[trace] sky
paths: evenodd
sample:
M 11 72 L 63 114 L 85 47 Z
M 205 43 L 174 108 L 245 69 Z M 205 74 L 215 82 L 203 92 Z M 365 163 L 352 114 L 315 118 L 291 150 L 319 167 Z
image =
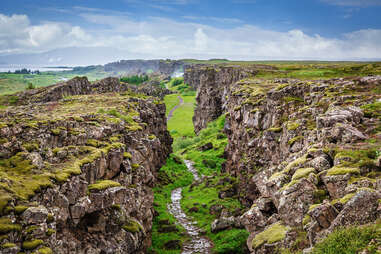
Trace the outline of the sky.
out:
M 381 0 L 218 0 L 214 1 L 198 0 L 63 0 L 1 0 L 0 11 L 0 56 L 3 61 L 14 54 L 39 54 L 45 52 L 57 52 L 47 60 L 53 64 L 58 64 L 73 54 L 78 54 L 78 48 L 91 48 L 103 55 L 113 55 L 113 58 L 127 59 L 142 58 L 146 59 L 169 58 L 173 59 L 192 58 L 206 59 L 213 58 L 227 58 L 233 60 L 303 60 L 307 59 L 318 60 L 350 60 L 381 59 Z

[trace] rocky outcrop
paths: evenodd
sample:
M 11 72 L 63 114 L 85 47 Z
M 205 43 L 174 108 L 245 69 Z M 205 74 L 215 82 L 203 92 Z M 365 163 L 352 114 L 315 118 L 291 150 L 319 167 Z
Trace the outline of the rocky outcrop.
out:
M 241 202 L 249 206 L 254 205 L 244 216 L 245 226 L 252 234 L 253 243 L 264 235 L 258 234 L 272 225 L 275 216 L 281 224 L 291 228 L 295 227 L 304 228 L 312 245 L 338 227 L 372 222 L 381 217 L 381 212 L 378 208 L 378 203 L 381 193 L 376 183 L 380 177 L 378 173 L 380 169 L 377 160 L 381 146 L 381 137 L 377 130 L 380 125 L 380 94 L 375 94 L 371 91 L 381 84 L 381 77 L 366 77 L 357 79 L 339 79 L 323 81 L 273 80 L 268 81 L 253 79 L 242 80 L 231 86 L 228 98 L 225 128 L 229 141 L 226 149 L 227 161 L 225 168 L 226 172 L 238 178 Z M 264 198 L 269 198 L 274 206 L 270 213 L 257 208 Z M 273 245 L 260 245 L 252 247 L 253 253 L 267 253 L 272 251 Z M 289 247 L 293 239 L 287 235 L 292 234 L 292 230 L 279 241 L 276 246 Z
M 167 75 L 171 75 L 177 71 L 182 72 L 185 63 L 181 61 L 171 60 L 123 60 L 111 63 L 104 65 L 104 70 L 109 73 L 114 74 L 122 73 L 125 75 L 138 75 L 146 73 L 150 71 Z
M 110 92 L 124 91 L 123 85 L 113 79 L 108 79 L 89 85 L 86 78 L 78 78 L 66 83 L 30 92 L 30 101 L 44 101 L 23 106 L 11 107 L 1 110 L 0 135 L 0 243 L 3 253 L 34 252 L 53 253 L 144 253 L 149 244 L 153 213 L 153 195 L 152 188 L 155 182 L 157 170 L 163 165 L 171 150 L 172 139 L 166 129 L 165 106 L 152 98 L 128 92 L 119 93 L 106 93 Z
M 184 82 L 190 85 L 193 89 L 197 89 L 196 106 L 193 119 L 193 121 L 196 134 L 202 129 L 206 127 L 208 123 L 216 119 L 226 110 L 227 96 L 231 85 L 241 79 L 255 75 L 255 69 L 247 68 L 243 69 L 234 67 L 214 67 L 199 65 L 197 66 L 187 68 L 184 74 Z
M 208 67 L 184 74 L 187 82 L 198 89 L 197 106 L 194 119 L 195 129 L 198 131 L 217 116 L 226 113 L 226 118 L 224 130 L 228 137 L 228 144 L 225 151 L 227 160 L 223 168 L 226 173 L 237 178 L 237 190 L 241 203 L 251 208 L 241 217 L 241 222 L 251 234 L 248 241 L 248 246 L 253 253 L 272 253 L 281 247 L 289 247 L 294 243 L 301 229 L 309 238 L 302 240 L 311 246 L 338 227 L 369 223 L 381 218 L 380 199 L 380 165 L 379 160 L 381 144 L 380 127 L 381 103 L 381 95 L 377 92 L 381 84 L 381 77 L 377 76 L 358 78 L 307 81 L 288 79 L 263 80 L 251 77 L 256 73 L 247 74 L 247 67 L 240 70 Z M 273 236 L 281 236 L 274 240 Z M 231 75 L 228 79 L 224 75 Z

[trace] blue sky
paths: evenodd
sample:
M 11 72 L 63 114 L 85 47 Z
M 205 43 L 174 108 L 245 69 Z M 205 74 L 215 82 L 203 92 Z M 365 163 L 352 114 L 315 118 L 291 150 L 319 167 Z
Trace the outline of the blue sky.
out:
M 126 53 L 126 58 L 142 56 L 143 58 L 224 57 L 236 59 L 356 59 L 381 57 L 381 14 L 381 0 L 232 0 L 228 1 L 176 0 L 109 0 L 105 1 L 85 0 L 68 0 L 64 1 L 52 0 L 3 0 L 0 9 L 0 55 L 37 52 L 36 53 L 68 47 L 79 47 L 83 46 L 118 49 Z

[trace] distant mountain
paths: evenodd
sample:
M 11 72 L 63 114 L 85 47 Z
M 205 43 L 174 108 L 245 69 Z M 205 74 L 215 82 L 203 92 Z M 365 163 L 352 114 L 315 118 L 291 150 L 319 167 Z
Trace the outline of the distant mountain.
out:
M 99 64 L 104 64 L 122 59 L 141 58 L 148 58 L 144 55 L 132 55 L 127 51 L 106 47 L 70 47 L 66 48 L 63 48 L 41 53 L 21 54 L 6 55 L 0 56 L 0 63 L 5 64 L 31 65 L 40 66 L 85 66 Z

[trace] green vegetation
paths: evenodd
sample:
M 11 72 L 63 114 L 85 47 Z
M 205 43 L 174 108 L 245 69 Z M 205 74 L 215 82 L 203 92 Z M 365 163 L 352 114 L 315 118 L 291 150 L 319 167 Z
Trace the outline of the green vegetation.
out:
M 171 191 L 177 188 L 186 186 L 192 183 L 193 179 L 192 175 L 188 170 L 184 163 L 179 163 L 180 159 L 174 155 L 171 155 L 167 160 L 166 165 L 161 168 L 159 172 L 159 185 L 154 188 L 154 209 L 158 212 L 159 216 L 154 217 L 152 231 L 152 245 L 151 249 L 156 251 L 157 253 L 170 254 L 181 253 L 181 250 L 165 250 L 164 244 L 171 240 L 181 240 L 181 243 L 189 239 L 186 235 L 180 235 L 186 231 L 178 225 L 175 225 L 175 218 L 167 211 L 167 204 L 171 203 Z M 160 232 L 162 228 L 169 226 L 176 226 L 178 232 Z
M 131 219 L 127 221 L 125 225 L 122 226 L 123 229 L 129 232 L 134 233 L 141 231 L 143 229 L 142 226 L 136 221 Z
M 22 248 L 26 250 L 32 250 L 36 248 L 44 243 L 43 240 L 38 239 L 34 239 L 36 240 L 24 241 L 22 244 Z
M 132 84 L 139 85 L 149 80 L 149 77 L 146 75 L 131 75 L 133 76 L 124 77 L 120 78 L 120 81 L 125 82 L 129 84 Z
M 325 239 L 321 242 L 316 245 L 313 251 L 314 254 L 347 254 L 358 253 L 365 249 L 369 252 L 366 253 L 376 254 L 380 252 L 377 250 L 380 246 L 379 240 L 381 239 L 381 220 L 372 225 L 362 226 L 354 226 L 346 228 L 341 228 L 336 230 L 332 233 Z M 377 239 L 372 243 L 374 244 L 370 243 L 372 239 Z
M 195 135 L 194 133 L 194 129 L 192 119 L 194 112 L 194 110 L 195 96 L 182 96 L 184 103 L 176 110 L 175 111 L 172 117 L 168 122 L 168 129 L 173 137 L 175 138 L 184 137 L 191 137 Z
M 182 207 L 186 214 L 194 219 L 199 227 L 206 232 L 206 236 L 211 239 L 214 244 L 214 253 L 244 253 L 248 232 L 243 229 L 229 229 L 216 233 L 211 233 L 211 224 L 218 216 L 214 214 L 210 214 L 210 208 L 214 205 L 222 205 L 232 213 L 236 210 L 243 208 L 239 202 L 237 196 L 221 199 L 218 194 L 222 191 L 227 191 L 236 188 L 236 179 L 220 173 L 221 165 L 225 160 L 222 155 L 227 144 L 227 138 L 222 132 L 225 120 L 225 116 L 223 115 L 216 120 L 208 124 L 207 128 L 203 129 L 199 134 L 199 136 L 186 139 L 188 142 L 184 144 L 175 144 L 175 152 L 178 154 L 184 154 L 185 158 L 194 162 L 194 166 L 198 170 L 199 174 L 211 176 L 208 180 L 192 187 L 188 186 L 183 189 L 183 198 L 181 202 Z M 212 143 L 213 148 L 202 152 L 199 148 L 207 143 Z M 190 209 L 196 207 L 196 210 Z
M 83 67 L 75 68 L 71 71 L 65 71 L 55 72 L 51 71 L 45 72 L 41 72 L 38 74 L 18 74 L 0 73 L 0 95 L 10 94 L 22 91 L 28 88 L 36 88 L 43 87 L 57 83 L 62 82 L 66 80 L 71 79 L 79 75 L 83 76 L 87 76 L 90 81 L 95 81 L 106 77 L 110 74 L 105 72 L 101 66 L 94 68 Z
M 169 94 L 171 95 L 166 95 L 164 99 L 164 102 L 166 106 L 166 115 L 168 115 L 171 110 L 177 105 L 179 104 L 179 95 L 177 94 Z
M 104 190 L 108 188 L 114 187 L 118 187 L 121 186 L 119 182 L 117 182 L 110 180 L 99 180 L 101 181 L 97 181 L 95 184 L 91 184 L 88 186 L 88 190 L 91 191 L 95 191 Z
M 255 249 L 259 247 L 265 243 L 271 244 L 279 241 L 284 239 L 285 237 L 287 232 L 290 228 L 281 224 L 281 222 L 277 222 L 266 229 L 262 232 L 256 235 L 252 242 L 252 248 Z
M 184 79 L 182 77 L 180 78 L 172 78 L 169 83 L 166 84 L 167 88 L 170 90 L 185 96 L 195 96 L 195 92 L 196 93 L 189 85 L 184 83 Z

